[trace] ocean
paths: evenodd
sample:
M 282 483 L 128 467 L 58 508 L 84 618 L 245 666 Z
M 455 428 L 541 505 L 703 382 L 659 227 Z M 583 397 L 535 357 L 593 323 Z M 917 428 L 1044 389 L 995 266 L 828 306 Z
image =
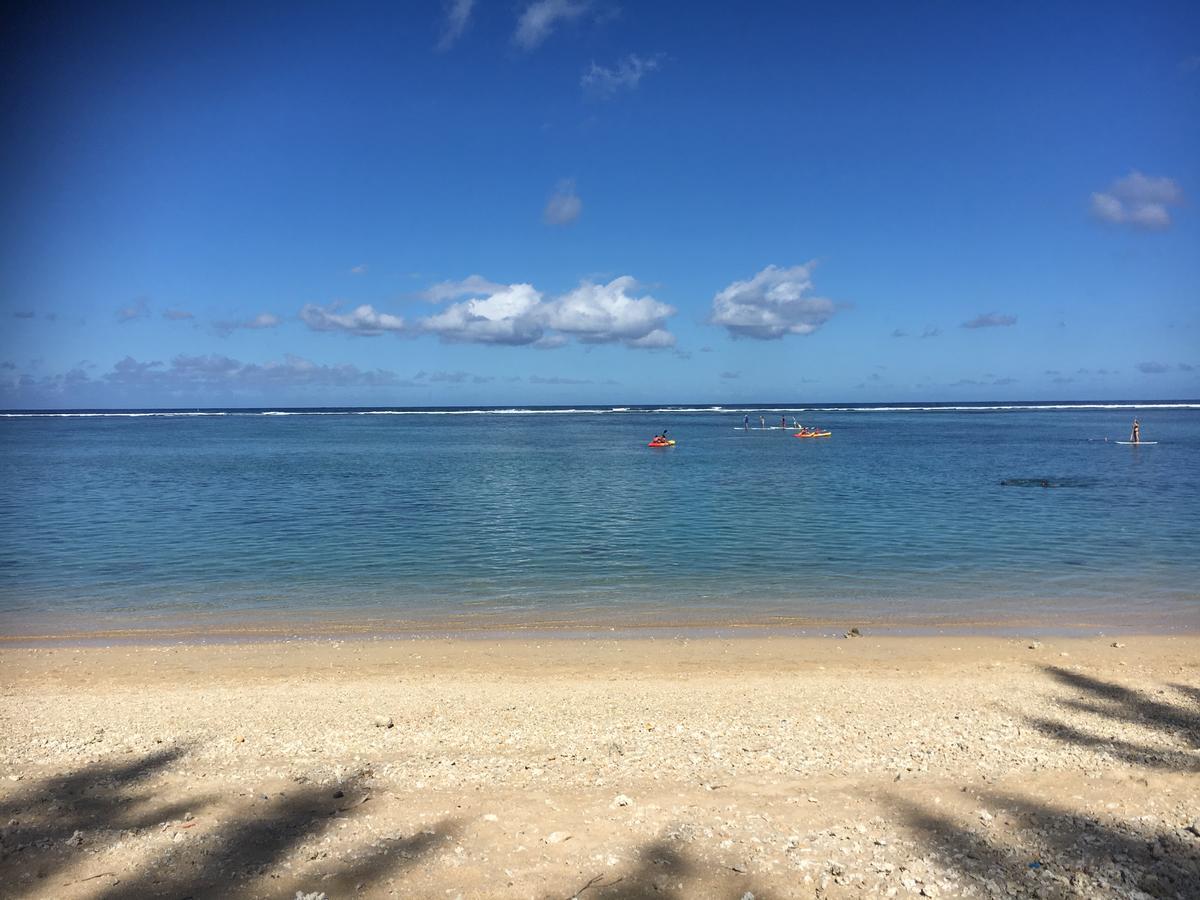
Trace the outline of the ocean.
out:
M 359 623 L 370 628 L 626 627 L 847 623 L 894 627 L 1084 627 L 1164 630 L 1200 628 L 1200 403 L 973 404 L 623 408 L 245 410 L 10 413 L 0 414 L 0 630 L 7 635 L 158 629 L 316 628 Z M 781 417 L 832 430 L 828 439 L 796 440 L 790 430 L 741 431 L 744 415 L 776 425 Z M 1123 446 L 1136 415 L 1148 446 Z M 645 446 L 663 428 L 679 443 L 665 450 Z

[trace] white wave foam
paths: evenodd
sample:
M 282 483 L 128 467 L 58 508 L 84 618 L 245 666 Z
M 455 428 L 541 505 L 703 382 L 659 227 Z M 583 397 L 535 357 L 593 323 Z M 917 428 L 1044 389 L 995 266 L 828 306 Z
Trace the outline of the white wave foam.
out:
M 638 409 L 627 407 L 530 409 L 526 408 L 470 409 L 420 409 L 270 410 L 140 411 L 50 412 L 0 412 L 0 418 L 150 418 L 256 416 L 445 416 L 564 415 L 603 415 L 612 413 L 677 414 L 726 414 L 845 413 L 985 412 L 1086 410 L 1198 410 L 1200 402 L 1097 403 L 966 405 L 944 406 L 897 405 L 893 406 L 821 406 L 729 407 L 716 406 L 698 407 L 672 406 Z

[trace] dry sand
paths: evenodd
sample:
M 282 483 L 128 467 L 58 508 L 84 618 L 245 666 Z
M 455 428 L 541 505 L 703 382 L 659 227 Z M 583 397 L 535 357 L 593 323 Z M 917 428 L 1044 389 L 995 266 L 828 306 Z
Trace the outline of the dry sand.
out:
M 1018 640 L 991 637 L 881 638 L 326 641 L 0 650 L 0 895 L 8 897 L 374 897 L 749 897 L 977 896 L 1200 897 L 1200 638 L 1188 636 Z

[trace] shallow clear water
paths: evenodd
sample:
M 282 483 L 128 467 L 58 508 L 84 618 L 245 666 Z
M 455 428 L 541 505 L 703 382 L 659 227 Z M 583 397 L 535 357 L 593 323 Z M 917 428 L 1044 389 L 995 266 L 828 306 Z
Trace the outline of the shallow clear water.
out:
M 876 622 L 1005 621 L 1024 619 L 1200 626 L 1200 406 L 1137 409 L 1149 447 L 1120 446 L 1102 439 L 1125 439 L 1134 411 L 1126 408 L 854 409 L 785 412 L 834 431 L 828 440 L 795 440 L 789 431 L 740 431 L 743 410 L 363 415 L 352 411 L 297 415 L 149 416 L 6 416 L 0 420 L 0 620 L 9 632 L 61 627 L 134 627 L 308 618 L 406 620 L 472 615 L 512 622 L 557 619 L 592 622 L 831 619 L 854 614 Z M 670 450 L 649 450 L 645 441 L 665 426 L 680 443 Z

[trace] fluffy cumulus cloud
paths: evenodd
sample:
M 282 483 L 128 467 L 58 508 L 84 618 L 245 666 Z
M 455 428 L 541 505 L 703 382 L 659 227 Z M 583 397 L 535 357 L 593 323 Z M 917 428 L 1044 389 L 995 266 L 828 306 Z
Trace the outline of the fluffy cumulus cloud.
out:
M 405 330 L 404 318 L 375 310 L 373 306 L 364 304 L 347 311 L 342 311 L 342 305 L 336 302 L 327 307 L 322 307 L 315 304 L 307 304 L 300 310 L 300 317 L 313 331 L 338 331 L 361 336 L 377 336 L 388 332 L 397 333 Z
M 576 192 L 573 179 L 560 182 L 555 191 L 549 199 L 543 211 L 543 219 L 547 224 L 560 226 L 570 224 L 579 218 L 582 211 L 582 202 Z
M 438 50 L 447 50 L 460 38 L 468 25 L 475 0 L 445 0 L 445 22 L 442 36 L 438 44 Z
M 528 284 L 514 284 L 507 286 L 497 286 L 482 296 L 474 297 L 451 304 L 439 313 L 420 320 L 417 327 L 423 331 L 435 334 L 448 341 L 495 344 L 526 345 L 538 341 L 545 331 L 541 321 L 542 294 Z
M 1169 208 L 1183 203 L 1183 192 L 1175 180 L 1165 177 L 1147 176 L 1135 170 L 1127 176 L 1115 180 L 1106 192 L 1096 192 L 1091 195 L 1091 210 L 1093 215 L 1106 222 L 1153 230 L 1164 229 L 1172 223 Z
M 961 323 L 961 327 L 967 329 L 975 329 L 995 327 L 1008 327 L 1017 324 L 1017 316 L 990 312 L 981 314 L 970 320 Z
M 675 313 L 675 309 L 648 296 L 633 296 L 638 287 L 636 280 L 629 276 L 621 276 L 606 284 L 586 282 L 548 305 L 545 316 L 547 324 L 556 331 L 573 336 L 585 343 L 623 342 L 629 346 L 645 348 L 673 347 L 676 338 L 665 329 L 666 319 Z
M 448 341 L 549 347 L 560 346 L 570 338 L 589 344 L 621 342 L 630 347 L 651 349 L 673 346 L 675 338 L 666 328 L 666 321 L 676 310 L 647 295 L 639 295 L 637 282 L 630 276 L 621 276 L 604 285 L 584 280 L 576 289 L 550 300 L 528 283 L 499 285 L 475 275 L 462 282 L 443 282 L 426 293 L 441 299 L 457 299 L 437 314 L 420 319 L 413 327 Z
M 609 98 L 622 91 L 631 91 L 637 88 L 645 75 L 656 70 L 659 66 L 658 57 L 644 58 L 631 54 L 610 67 L 602 66 L 592 62 L 581 78 L 581 86 L 589 93 L 599 97 Z
M 535 0 L 524 9 L 518 19 L 514 40 L 523 49 L 532 50 L 545 41 L 559 24 L 579 18 L 586 13 L 590 4 L 587 0 Z
M 805 335 L 814 332 L 834 315 L 837 306 L 829 299 L 812 296 L 813 286 L 811 272 L 816 263 L 810 262 L 804 265 L 782 268 L 770 265 L 747 280 L 734 282 L 713 297 L 710 322 L 725 328 L 732 336 L 762 339 L 777 339 L 789 334 Z

